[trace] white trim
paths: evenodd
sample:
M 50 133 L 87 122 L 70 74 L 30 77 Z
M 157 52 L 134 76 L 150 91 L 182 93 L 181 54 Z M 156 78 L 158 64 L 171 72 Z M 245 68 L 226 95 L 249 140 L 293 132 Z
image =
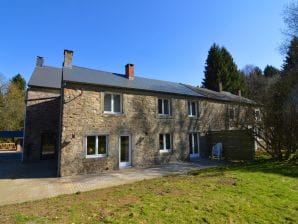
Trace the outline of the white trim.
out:
M 86 135 L 85 138 L 85 158 L 102 158 L 107 157 L 108 153 L 108 135 Z M 100 136 L 104 136 L 106 139 L 106 143 L 105 152 L 106 150 L 105 154 L 98 154 L 98 137 Z M 89 137 L 95 137 L 95 154 L 89 155 L 87 153 L 87 145 L 88 143 L 87 138 Z
M 192 132 L 188 134 L 191 135 L 192 140 L 191 141 L 193 142 L 189 142 L 189 150 L 192 150 L 190 151 L 189 151 L 190 159 L 194 159 L 199 158 L 200 154 L 199 139 L 199 132 Z M 194 134 L 198 135 L 197 136 L 197 141 L 198 153 L 194 153 L 195 149 L 194 151 L 195 143 L 194 145 L 195 140 L 194 142 L 195 139 Z M 189 135 L 188 138 L 189 140 Z
M 188 117 L 197 117 L 197 113 L 198 115 L 197 110 L 197 101 L 188 101 L 187 104 Z M 196 115 L 192 114 L 192 109 L 193 107 L 192 103 L 195 103 L 194 107 L 195 105 L 195 114 Z M 190 108 L 189 106 L 190 104 Z M 189 108 L 189 112 L 188 110 Z
M 168 98 L 158 98 L 157 105 L 158 103 L 158 114 L 162 116 L 170 116 L 171 114 L 171 100 Z M 165 114 L 165 110 L 164 108 L 165 104 L 165 100 L 169 101 L 168 102 L 168 112 L 169 113 Z M 159 113 L 159 100 L 163 101 L 162 102 L 162 113 Z
M 132 163 L 132 157 L 131 153 L 132 155 L 131 144 L 131 135 L 129 134 L 123 134 L 119 136 L 119 151 L 118 149 L 119 153 L 119 168 L 122 168 L 131 167 Z M 129 137 L 129 161 L 123 162 L 121 162 L 121 138 L 122 136 L 126 136 Z
M 103 113 L 106 114 L 122 114 L 123 112 L 123 107 L 122 109 L 123 102 L 122 97 L 123 97 L 121 93 L 109 92 L 104 92 L 103 101 L 104 101 L 102 105 L 103 105 Z M 105 111 L 105 94 L 110 94 L 111 96 L 111 100 L 110 105 L 111 103 L 110 107 L 111 105 L 111 111 Z M 114 107 L 114 97 L 115 95 L 119 95 L 120 97 L 120 112 L 115 112 L 114 109 L 115 105 Z
M 162 153 L 167 153 L 172 151 L 173 150 L 172 135 L 171 133 L 160 133 L 158 136 L 158 142 L 161 134 L 163 137 L 163 149 L 160 149 L 160 143 L 159 146 L 159 152 Z M 168 150 L 166 147 L 166 135 L 170 135 L 170 147 Z

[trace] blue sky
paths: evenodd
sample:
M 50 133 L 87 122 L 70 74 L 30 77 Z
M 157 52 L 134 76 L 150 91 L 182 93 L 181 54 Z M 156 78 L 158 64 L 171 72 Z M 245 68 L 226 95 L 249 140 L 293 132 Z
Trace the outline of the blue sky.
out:
M 239 68 L 243 68 L 247 64 L 253 64 L 263 68 L 267 63 L 278 67 L 282 64 L 283 58 L 278 49 L 283 37 L 281 31 L 283 27 L 282 10 L 289 0 L 249 0 L 245 1 L 233 0 L 149 0 L 88 0 L 84 1 L 66 0 L 62 1 L 54 0 L 49 1 L 33 0 L 20 1 L 8 0 L 1 0 L 0 7 L 0 72 L 9 78 L 20 72 L 28 81 L 35 65 L 35 59 L 37 55 L 44 56 L 46 65 L 61 66 L 63 59 L 63 49 L 74 49 L 74 64 L 114 72 L 123 73 L 125 63 L 134 63 L 136 75 L 145 77 L 199 85 L 204 77 L 204 66 L 209 48 L 214 42 L 224 46 L 229 50 Z

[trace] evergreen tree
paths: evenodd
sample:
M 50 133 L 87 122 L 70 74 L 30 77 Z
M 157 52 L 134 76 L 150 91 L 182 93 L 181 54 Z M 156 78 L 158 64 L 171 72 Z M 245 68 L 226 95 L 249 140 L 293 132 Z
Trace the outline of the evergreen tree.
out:
M 203 87 L 209 89 L 218 91 L 218 84 L 220 81 L 220 77 L 223 72 L 222 70 L 223 66 L 223 64 L 221 52 L 221 48 L 217 45 L 214 43 L 211 47 L 208 53 L 208 57 L 207 57 L 205 69 L 205 77 L 203 81 Z
M 265 77 L 275 77 L 280 75 L 280 73 L 279 69 L 275 68 L 274 66 L 268 65 L 267 65 L 264 70 L 264 72 L 263 72 Z
M 288 72 L 295 71 L 297 71 L 298 69 L 298 37 L 294 36 L 289 45 L 286 57 L 283 65 L 283 69 L 282 73 L 284 74 Z
M 240 74 L 234 61 L 231 55 L 225 47 L 220 47 L 214 43 L 209 50 L 205 68 L 205 77 L 203 81 L 203 87 L 206 88 L 217 91 L 219 90 L 219 82 L 221 82 L 223 90 L 231 92 L 236 93 L 240 90 L 245 91 L 245 83 L 243 78 Z
M 19 74 L 15 75 L 11 80 L 11 83 L 13 83 L 17 86 L 22 90 L 25 90 L 26 86 L 26 82 L 24 78 Z

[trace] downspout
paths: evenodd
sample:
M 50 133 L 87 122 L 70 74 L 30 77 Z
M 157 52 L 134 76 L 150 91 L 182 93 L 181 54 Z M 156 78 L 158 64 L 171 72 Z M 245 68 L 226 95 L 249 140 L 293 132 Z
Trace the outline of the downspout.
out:
M 25 110 L 24 123 L 23 128 L 24 126 L 23 135 L 23 145 L 22 156 L 21 161 L 23 164 L 24 160 L 24 157 L 26 149 L 25 148 L 26 131 L 26 124 L 27 114 L 27 110 L 28 94 L 28 88 L 26 89 L 25 104 Z
M 61 175 L 60 171 L 61 165 L 61 159 L 62 141 L 63 117 L 64 93 L 64 81 L 63 83 L 64 78 L 63 71 L 64 73 L 64 68 L 62 65 L 61 74 L 61 81 L 60 104 L 60 114 L 59 131 L 59 139 L 58 144 L 59 142 L 58 149 L 58 153 L 57 164 L 58 162 L 57 171 L 57 176 L 60 177 Z

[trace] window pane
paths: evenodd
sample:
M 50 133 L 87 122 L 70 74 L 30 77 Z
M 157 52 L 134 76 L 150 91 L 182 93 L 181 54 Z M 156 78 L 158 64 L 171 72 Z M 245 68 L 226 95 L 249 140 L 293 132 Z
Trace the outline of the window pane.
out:
M 164 102 L 164 114 L 169 114 L 169 100 L 165 99 Z
M 188 102 L 188 115 L 191 115 L 191 102 Z
M 120 162 L 129 162 L 129 136 L 121 136 L 121 149 L 120 158 Z
M 193 145 L 192 140 L 192 134 L 189 134 L 189 150 L 190 154 L 193 154 L 192 143 Z
M 196 103 L 194 102 L 192 102 L 192 115 L 195 116 L 196 116 Z
M 194 153 L 197 154 L 198 152 L 198 137 L 197 133 L 195 133 L 193 134 L 194 138 Z
M 159 143 L 160 149 L 164 149 L 163 136 L 163 134 L 160 134 L 159 137 Z
M 96 151 L 96 136 L 87 136 L 87 155 L 95 155 Z
M 114 103 L 114 111 L 112 112 L 120 112 L 121 104 L 120 95 L 113 95 L 114 99 L 113 97 Z
M 171 139 L 170 134 L 166 134 L 166 149 L 171 149 Z
M 161 114 L 162 114 L 162 99 L 158 99 L 158 113 Z
M 104 97 L 104 111 L 108 111 L 111 112 L 111 94 L 105 94 Z
M 234 110 L 232 109 L 229 110 L 229 115 L 230 119 L 232 119 L 233 121 L 234 117 Z
M 98 154 L 106 154 L 106 141 L 107 137 L 105 136 L 98 136 Z

